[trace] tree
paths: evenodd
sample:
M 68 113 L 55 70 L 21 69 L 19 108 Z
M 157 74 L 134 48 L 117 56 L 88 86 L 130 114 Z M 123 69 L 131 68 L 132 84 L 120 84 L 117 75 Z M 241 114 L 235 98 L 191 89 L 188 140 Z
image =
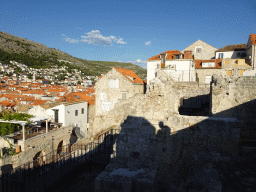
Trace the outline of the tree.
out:
M 29 79 L 32 79 L 33 77 L 32 73 L 31 75 L 30 73 L 28 76 Z
M 28 121 L 28 125 L 30 122 L 27 120 L 33 116 L 31 115 L 30 115 L 22 113 L 13 113 L 5 111 L 1 112 L 0 113 L 0 118 L 8 121 L 13 120 Z M 0 135 L 2 136 L 13 133 L 14 132 L 18 130 L 18 124 L 4 123 L 0 123 Z

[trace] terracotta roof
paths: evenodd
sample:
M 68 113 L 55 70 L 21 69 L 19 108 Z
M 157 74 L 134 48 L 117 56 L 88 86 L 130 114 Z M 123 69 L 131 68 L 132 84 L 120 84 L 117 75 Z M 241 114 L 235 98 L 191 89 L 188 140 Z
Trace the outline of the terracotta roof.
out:
M 53 107 L 63 104 L 63 102 L 52 102 L 54 103 L 49 103 L 41 104 L 40 106 L 45 109 L 53 108 Z
M 213 59 L 209 60 L 194 60 L 195 62 L 195 69 L 219 69 L 223 68 L 221 66 L 222 59 Z M 215 67 L 202 67 L 202 62 L 215 62 Z
M 143 84 L 143 80 L 135 73 L 131 70 L 129 69 L 127 69 L 115 67 L 114 68 L 123 75 L 129 80 L 134 83 L 136 83 Z M 133 80 L 129 78 L 129 77 L 133 78 Z
M 93 98 L 88 96 L 82 92 L 73 92 L 71 93 L 70 93 L 64 97 L 66 102 L 82 101 L 84 100 L 85 101 L 91 101 L 96 99 Z
M 100 76 L 98 78 L 100 79 L 104 76 Z
M 256 34 L 252 34 L 249 36 L 253 46 L 254 45 L 256 44 Z
M 15 101 L 11 102 L 12 101 L 2 100 L 4 101 L 0 102 L 0 106 L 1 105 L 5 107 L 14 107 L 17 103 Z
M 220 49 L 216 50 L 216 52 L 220 52 L 231 51 L 239 51 L 246 50 L 246 45 L 244 44 L 237 44 L 235 45 L 228 45 Z
M 87 89 L 81 92 L 88 96 L 91 94 L 95 93 L 95 89 L 93 88 L 87 87 L 89 88 L 85 88 Z
M 182 54 L 180 51 L 176 50 L 169 50 L 167 51 L 152 57 L 147 60 L 160 60 L 160 55 L 163 54 L 167 54 L 166 60 L 167 59 L 173 59 L 174 54 Z
M 95 104 L 95 100 L 90 100 L 92 101 L 88 101 L 88 105 L 90 106 L 94 104 Z
M 45 103 L 49 101 L 47 100 L 36 100 L 31 103 L 29 104 L 32 105 L 40 105 Z

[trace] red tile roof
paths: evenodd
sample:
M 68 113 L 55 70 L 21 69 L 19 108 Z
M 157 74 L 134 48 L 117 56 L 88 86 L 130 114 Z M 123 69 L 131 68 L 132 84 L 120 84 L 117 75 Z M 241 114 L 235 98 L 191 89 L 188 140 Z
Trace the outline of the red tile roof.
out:
M 250 39 L 252 43 L 252 45 L 255 45 L 256 43 L 256 34 L 251 34 L 250 37 Z
M 195 69 L 202 69 L 200 68 L 205 69 L 219 69 L 223 68 L 221 66 L 222 59 L 212 59 L 210 60 L 194 60 L 195 62 Z M 202 62 L 215 62 L 215 67 L 202 67 Z
M 115 67 L 114 68 L 123 75 L 129 80 L 134 83 L 136 83 L 143 84 L 143 80 L 135 73 L 131 70 L 129 69 L 127 69 Z M 129 77 L 132 77 L 133 79 L 132 81 Z
M 216 52 L 223 52 L 228 51 L 245 50 L 246 49 L 246 45 L 244 44 L 237 44 L 235 45 L 228 45 L 220 49 L 216 50 Z
M 182 54 L 180 51 L 176 50 L 169 50 L 167 51 L 152 57 L 147 60 L 160 60 L 160 55 L 163 54 L 167 54 L 167 55 L 166 59 L 170 60 L 168 59 L 175 59 L 173 58 L 174 54 Z
M 32 105 L 40 105 L 45 103 L 49 100 L 36 100 L 31 103 L 29 104 Z
M 87 95 L 82 92 L 74 92 L 70 93 L 63 97 L 62 100 L 66 102 L 84 101 L 87 101 L 89 105 L 89 106 L 93 104 L 93 101 L 95 101 L 95 98 L 87 96 Z

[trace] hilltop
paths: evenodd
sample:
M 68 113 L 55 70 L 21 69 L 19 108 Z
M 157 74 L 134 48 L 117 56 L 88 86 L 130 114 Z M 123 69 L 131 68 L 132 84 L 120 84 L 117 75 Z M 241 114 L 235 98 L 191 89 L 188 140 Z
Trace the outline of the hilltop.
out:
M 134 71 L 139 76 L 143 79 L 147 78 L 146 77 L 146 69 L 143 68 L 131 63 L 126 63 L 102 61 L 92 61 L 74 57 L 64 52 L 54 48 L 50 48 L 42 44 L 23 38 L 19 37 L 0 31 L 0 61 L 8 63 L 10 60 L 14 60 L 18 62 L 23 63 L 29 66 L 37 68 L 44 68 L 49 67 L 55 65 L 65 65 L 71 68 L 75 68 L 79 69 L 88 75 L 94 75 L 99 76 L 109 71 L 113 66 L 120 67 L 130 69 Z

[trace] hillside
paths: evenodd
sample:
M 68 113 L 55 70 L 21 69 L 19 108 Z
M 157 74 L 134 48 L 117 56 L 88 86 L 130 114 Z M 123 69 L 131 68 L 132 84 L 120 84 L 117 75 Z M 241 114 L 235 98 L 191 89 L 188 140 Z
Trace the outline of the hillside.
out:
M 128 63 L 113 62 L 103 61 L 94 61 L 86 60 L 74 57 L 66 53 L 54 48 L 50 48 L 42 44 L 26 39 L 19 37 L 0 31 L 0 61 L 8 63 L 8 61 L 13 60 L 20 62 L 32 67 L 39 68 L 43 68 L 55 65 L 66 65 L 72 68 L 77 68 L 82 70 L 85 74 L 90 75 L 96 75 L 98 76 L 107 72 L 114 66 L 118 67 L 127 68 L 133 70 L 137 74 L 144 80 L 146 77 L 146 69 L 145 69 L 134 64 Z M 61 60 L 68 61 L 70 62 L 70 64 L 62 62 L 58 62 Z

